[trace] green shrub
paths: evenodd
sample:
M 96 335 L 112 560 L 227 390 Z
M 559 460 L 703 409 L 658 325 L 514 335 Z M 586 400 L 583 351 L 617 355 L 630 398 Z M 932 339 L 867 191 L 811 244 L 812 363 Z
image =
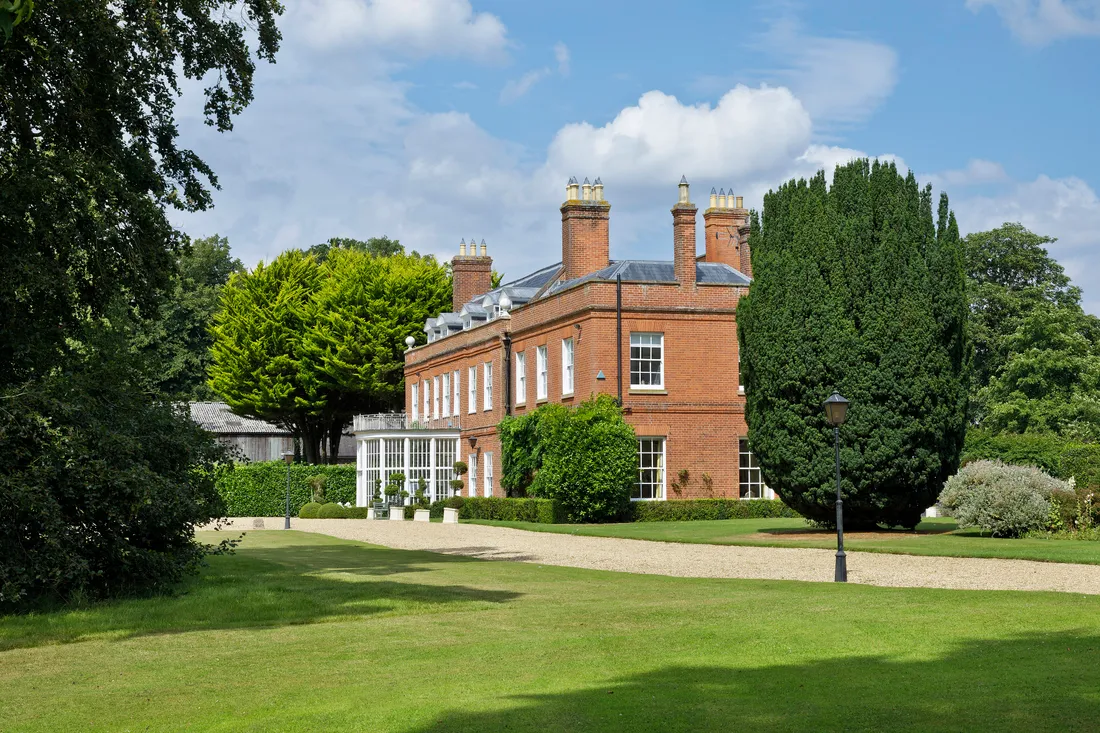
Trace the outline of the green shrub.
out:
M 344 507 L 337 503 L 326 503 L 321 506 L 318 512 L 318 518 L 348 518 L 348 512 Z
M 1074 478 L 1078 488 L 1091 489 L 1095 493 L 1100 494 L 1100 444 L 1083 444 L 1069 446 L 1061 453 L 1058 476 L 1062 478 Z
M 503 466 L 502 484 L 510 493 L 555 500 L 569 522 L 596 522 L 612 520 L 627 511 L 631 491 L 637 478 L 637 442 L 633 429 L 622 417 L 622 410 L 611 396 L 602 395 L 571 409 L 555 404 L 545 405 L 522 418 L 506 418 L 500 425 Z
M 1071 484 L 1052 477 L 1034 466 L 1015 466 L 996 461 L 981 460 L 968 464 L 948 480 L 939 498 L 939 502 L 959 523 L 961 527 L 977 527 L 997 537 L 1018 537 L 1030 531 L 1046 528 L 1052 519 L 1051 503 L 1053 494 L 1073 494 Z M 1055 516 L 1060 500 L 1056 499 Z
M 354 519 L 366 519 L 368 516 L 369 507 L 360 507 L 354 506 L 352 507 L 346 507 L 345 511 L 347 518 Z
M 246 464 L 223 464 L 216 473 L 216 487 L 225 504 L 228 516 L 283 516 L 285 509 L 287 466 L 281 460 Z M 291 513 L 296 515 L 304 504 L 309 503 L 312 497 L 312 489 L 306 481 L 313 476 L 325 475 L 325 494 L 331 502 L 355 502 L 355 465 L 322 465 L 292 464 L 290 468 L 291 480 Z
M 979 460 L 999 460 L 1006 464 L 1036 466 L 1050 475 L 1065 478 L 1061 471 L 1061 456 L 1066 447 L 1066 441 L 1058 436 L 1043 434 L 993 434 L 980 430 L 971 429 L 967 432 L 961 461 L 963 465 Z
M 751 500 L 727 499 L 695 499 L 693 500 L 647 501 L 632 502 L 628 511 L 624 517 L 626 521 L 643 522 L 713 520 L 761 518 L 798 517 L 797 513 L 778 500 L 757 499 Z
M 303 505 L 298 513 L 299 518 L 308 519 L 318 518 L 322 504 L 317 502 L 310 502 Z
M 460 496 L 454 496 L 446 499 L 434 501 L 429 508 L 431 518 L 442 518 L 444 508 L 455 508 L 461 510 L 467 498 Z

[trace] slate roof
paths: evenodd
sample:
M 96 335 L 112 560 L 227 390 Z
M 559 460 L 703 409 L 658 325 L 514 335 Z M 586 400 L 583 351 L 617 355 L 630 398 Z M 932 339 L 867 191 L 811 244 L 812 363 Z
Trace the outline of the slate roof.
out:
M 290 432 L 263 421 L 239 416 L 232 413 L 228 405 L 223 402 L 189 402 L 191 419 L 205 429 L 216 434 L 243 434 L 281 436 L 290 436 Z
M 546 294 L 552 294 L 585 282 L 596 281 L 614 281 L 618 275 L 625 282 L 676 283 L 674 261 L 621 260 L 613 262 L 607 267 L 579 278 L 552 283 Z M 724 263 L 696 262 L 696 278 L 698 283 L 707 284 L 748 286 L 752 280 L 739 271 Z

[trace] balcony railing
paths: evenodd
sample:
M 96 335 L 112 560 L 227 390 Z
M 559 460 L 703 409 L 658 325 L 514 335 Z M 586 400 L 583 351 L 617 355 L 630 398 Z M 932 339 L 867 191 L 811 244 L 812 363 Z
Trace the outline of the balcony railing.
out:
M 417 430 L 458 430 L 462 427 L 458 416 L 413 420 L 409 419 L 406 413 L 384 413 L 386 414 L 358 415 L 353 418 L 353 431 L 358 432 L 379 432 Z

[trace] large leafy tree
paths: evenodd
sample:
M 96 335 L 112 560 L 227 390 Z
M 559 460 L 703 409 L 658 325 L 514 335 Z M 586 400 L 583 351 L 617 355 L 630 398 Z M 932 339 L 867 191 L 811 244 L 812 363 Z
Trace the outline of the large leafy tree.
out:
M 291 431 L 301 440 L 304 458 L 311 463 L 321 462 L 320 444 L 328 429 L 329 415 L 328 399 L 316 381 L 309 378 L 307 365 L 303 364 L 303 340 L 314 319 L 313 303 L 322 285 L 320 266 L 313 257 L 296 250 L 289 250 L 269 264 L 260 263 L 253 271 L 234 274 L 222 291 L 220 306 L 212 325 L 213 342 L 209 367 L 209 387 L 238 414 L 270 421 Z
M 67 338 L 87 317 L 101 315 L 123 290 L 145 314 L 155 312 L 158 292 L 166 287 L 182 238 L 169 223 L 165 208 L 200 210 L 211 205 L 210 187 L 218 185 L 213 172 L 194 152 L 178 144 L 174 109 L 182 78 L 206 80 L 206 122 L 222 131 L 232 129 L 232 117 L 252 101 L 254 64 L 247 38 L 256 38 L 255 52 L 260 59 L 273 60 L 281 38 L 274 21 L 282 9 L 277 0 L 198 0 L 182 3 L 167 0 L 75 1 L 39 2 L 0 50 L 0 189 L 0 229 L 3 233 L 4 265 L 0 274 L 0 382 L 18 382 L 44 372 L 64 359 Z
M 210 328 L 218 309 L 221 290 L 231 275 L 244 269 L 240 260 L 232 256 L 227 238 L 214 236 L 187 242 L 178 256 L 177 269 L 164 296 L 159 303 L 155 316 L 139 324 L 133 340 L 135 348 L 153 362 L 153 389 L 170 397 L 181 400 L 207 400 L 215 397 L 207 384 L 207 371 L 213 339 Z
M 1072 285 L 1060 264 L 1050 257 L 1045 246 L 1054 242 L 1053 238 L 1033 233 L 1018 223 L 1006 223 L 997 229 L 969 234 L 963 239 L 970 306 L 970 328 L 975 351 L 973 383 L 973 394 L 982 389 L 1006 362 L 1009 347 L 1007 342 L 1034 309 L 1044 305 L 1079 309 L 1081 290 Z
M 430 256 L 406 255 L 379 256 L 351 248 L 336 248 L 323 263 L 297 250 L 286 251 L 271 263 L 232 277 L 222 294 L 221 309 L 215 318 L 210 385 L 236 412 L 282 424 L 301 438 L 307 461 L 335 460 L 340 436 L 355 413 L 398 409 L 403 403 L 404 338 L 421 335 L 423 320 L 445 309 L 451 298 L 451 281 L 447 269 Z
M 345 250 L 363 252 L 374 256 L 385 257 L 404 253 L 404 248 L 399 241 L 384 235 L 380 237 L 372 237 L 365 241 L 352 238 L 334 237 L 323 243 L 314 245 L 308 249 L 307 253 L 313 255 L 319 262 L 323 262 L 332 251 Z
M 223 456 L 214 441 L 156 391 L 145 361 L 133 351 L 131 315 L 153 316 L 170 280 L 184 239 L 168 222 L 167 207 L 196 210 L 210 206 L 214 173 L 194 152 L 178 145 L 174 109 L 182 78 L 206 80 L 206 121 L 223 132 L 252 98 L 253 56 L 272 61 L 280 38 L 274 22 L 282 7 L 274 0 L 198 0 L 182 3 L 165 0 L 62 0 L 35 4 L 33 14 L 0 18 L 6 40 L 0 47 L 0 237 L 4 263 L 0 274 L 0 611 L 74 597 L 88 598 L 161 589 L 198 565 L 208 548 L 194 539 L 194 527 L 224 512 L 211 481 L 211 465 Z M 7 2 L 8 10 L 31 4 Z
M 810 180 L 792 181 L 765 196 L 762 219 L 753 213 L 751 223 L 754 282 L 737 309 L 750 441 L 767 481 L 788 504 L 806 516 L 828 523 L 836 520 L 832 436 L 821 403 L 835 389 L 852 401 L 848 419 L 840 434 L 846 526 L 898 525 L 915 526 L 923 509 L 933 502 L 945 479 L 957 468 L 965 431 L 971 350 L 966 331 L 966 292 L 962 250 L 954 217 L 943 195 L 934 217 L 931 188 L 920 189 L 912 174 L 902 177 L 893 164 L 858 160 L 837 168 L 830 188 L 822 171 Z
M 990 432 L 1051 433 L 1078 440 L 1100 441 L 1100 334 L 1094 319 L 1076 308 L 1045 304 L 1034 307 L 1023 319 L 1016 331 L 1004 340 L 1007 356 L 1004 364 L 979 394 L 987 409 L 980 426 Z

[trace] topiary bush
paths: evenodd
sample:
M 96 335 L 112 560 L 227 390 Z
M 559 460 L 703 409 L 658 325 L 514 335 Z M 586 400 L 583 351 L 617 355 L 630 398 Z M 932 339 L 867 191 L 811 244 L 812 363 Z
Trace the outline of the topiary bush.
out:
M 332 503 L 327 503 L 321 506 L 318 512 L 318 518 L 342 518 L 340 519 L 348 518 L 348 513 L 344 506 L 334 502 Z
M 244 464 L 221 464 L 216 475 L 216 488 L 226 506 L 227 517 L 245 516 L 271 517 L 284 515 L 287 475 L 287 466 L 282 460 Z M 325 496 L 331 502 L 355 502 L 355 465 L 324 465 L 292 464 L 290 468 L 291 480 L 291 513 L 296 514 L 303 505 L 311 501 L 313 492 L 307 480 L 322 474 L 325 478 Z
M 799 517 L 798 513 L 788 507 L 779 500 L 757 499 L 750 500 L 730 499 L 696 499 L 692 500 L 648 501 L 632 502 L 625 516 L 625 521 L 642 522 L 671 521 L 721 520 L 729 519 Z
M 969 463 L 948 480 L 939 498 L 939 502 L 959 523 L 960 527 L 977 527 L 995 537 L 1018 537 L 1030 531 L 1046 528 L 1052 519 L 1052 495 L 1073 496 L 1073 485 L 1055 478 L 1032 466 L 1015 466 L 996 461 L 983 461 Z M 1060 501 L 1055 498 L 1055 511 Z
M 319 511 L 323 505 L 320 503 L 314 502 L 310 502 L 303 505 L 298 513 L 299 518 L 308 519 L 319 518 Z

